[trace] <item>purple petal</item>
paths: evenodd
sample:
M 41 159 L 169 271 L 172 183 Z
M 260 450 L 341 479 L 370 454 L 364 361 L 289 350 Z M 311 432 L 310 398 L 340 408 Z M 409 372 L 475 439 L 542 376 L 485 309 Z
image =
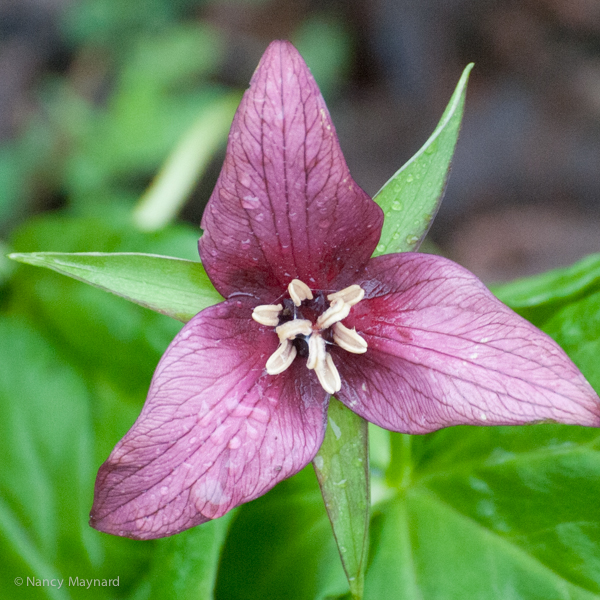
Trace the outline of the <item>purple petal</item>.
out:
M 206 309 L 193 318 L 177 336 L 159 363 L 142 413 L 131 429 L 117 445 L 98 473 L 90 522 L 97 530 L 138 539 L 149 539 L 171 535 L 198 524 L 221 516 L 236 506 L 262 495 L 280 481 L 297 472 L 313 459 L 323 439 L 328 397 L 318 384 L 306 376 L 306 369 L 297 361 L 281 375 L 271 376 L 264 371 L 265 362 L 277 345 L 277 335 L 249 319 L 253 306 L 247 299 L 235 299 Z
M 356 328 L 369 343 L 365 355 L 353 355 L 337 350 L 334 359 L 342 379 L 342 389 L 337 396 L 356 413 L 384 428 L 411 433 L 424 433 L 457 424 L 506 425 L 548 420 L 571 424 L 600 426 L 600 400 L 574 364 L 553 340 L 497 300 L 476 277 L 455 263 L 437 256 L 406 253 L 375 258 L 369 264 L 362 286 L 366 291 L 366 298 L 354 307 L 345 325 Z
M 321 94 L 308 68 L 294 47 L 289 42 L 275 41 L 265 52 L 233 121 L 225 161 L 218 181 L 205 211 L 202 223 L 204 234 L 199 243 L 201 259 L 215 287 L 225 298 L 237 291 L 253 293 L 266 303 L 277 297 L 294 277 L 314 288 L 330 289 L 334 280 L 342 287 L 368 261 L 379 239 L 383 220 L 382 210 L 352 180 L 340 149 L 334 127 Z

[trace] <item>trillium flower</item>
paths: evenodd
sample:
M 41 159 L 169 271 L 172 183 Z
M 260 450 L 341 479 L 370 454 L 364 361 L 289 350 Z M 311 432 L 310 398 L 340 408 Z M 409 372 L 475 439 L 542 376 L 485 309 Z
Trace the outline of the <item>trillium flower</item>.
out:
M 99 470 L 90 524 L 103 532 L 142 539 L 167 536 L 215 518 L 259 496 L 307 465 L 315 457 L 324 437 L 329 398 L 333 394 L 356 414 L 386 429 L 419 435 L 452 425 L 514 425 L 546 420 L 592 426 L 600 425 L 600 403 L 594 391 L 557 343 L 499 302 L 474 275 L 443 257 L 413 253 L 393 254 L 371 258 L 381 235 L 383 211 L 351 178 L 324 101 L 304 61 L 288 42 L 274 42 L 268 47 L 234 118 L 223 168 L 203 218 L 199 253 L 211 281 L 226 300 L 195 315 L 178 334 L 158 364 L 142 414 Z

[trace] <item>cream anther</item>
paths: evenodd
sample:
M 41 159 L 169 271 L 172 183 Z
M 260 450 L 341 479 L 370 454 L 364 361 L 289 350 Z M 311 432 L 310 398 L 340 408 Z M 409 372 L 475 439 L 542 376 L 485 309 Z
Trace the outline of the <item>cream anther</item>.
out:
M 311 305 L 301 308 L 303 300 L 313 300 L 313 294 L 310 288 L 300 280 L 294 278 L 287 287 L 289 295 L 294 304 L 299 310 L 294 309 L 291 320 L 287 320 L 290 316 L 287 311 L 283 318 L 284 322 L 279 324 L 282 311 L 282 304 L 257 306 L 252 313 L 252 318 L 260 324 L 274 327 L 280 341 L 278 348 L 268 359 L 266 365 L 266 372 L 271 375 L 276 375 L 285 371 L 292 363 L 296 357 L 301 344 L 308 343 L 307 369 L 314 370 L 320 384 L 327 393 L 334 394 L 341 389 L 341 378 L 331 355 L 327 350 L 327 344 L 332 342 L 340 348 L 355 354 L 361 354 L 367 351 L 368 343 L 353 329 L 349 329 L 340 322 L 349 315 L 352 307 L 363 299 L 365 292 L 359 285 L 353 285 L 327 296 L 330 305 L 321 315 L 316 318 L 316 322 L 300 317 L 313 314 L 315 306 Z M 332 327 L 332 338 L 323 332 Z M 322 298 L 319 292 L 319 301 L 316 306 L 320 304 Z M 330 341 L 326 342 L 324 336 Z
M 312 325 L 309 320 L 301 319 L 294 319 L 296 320 L 289 321 L 275 328 L 275 330 L 279 337 L 280 341 L 287 340 L 293 340 L 297 335 L 310 336 L 312 332 Z
M 328 295 L 327 298 L 331 303 L 339 299 L 343 300 L 347 304 L 351 306 L 355 305 L 362 300 L 365 294 L 364 290 L 360 286 L 356 284 L 343 289 L 339 291 Z
M 274 375 L 284 372 L 292 363 L 297 354 L 297 350 L 291 342 L 287 339 L 282 341 L 276 351 L 268 358 L 266 365 L 267 374 Z
M 351 306 L 342 299 L 338 298 L 333 300 L 333 301 L 328 309 L 318 317 L 317 324 L 320 329 L 326 329 L 335 323 L 342 320 L 348 316 L 350 312 Z
M 321 385 L 326 392 L 333 394 L 341 389 L 341 380 L 339 374 L 331 356 L 326 350 L 326 345 L 324 340 L 319 333 L 313 333 L 308 342 L 309 350 L 309 356 L 307 360 L 307 368 L 314 370 Z
M 288 292 L 295 306 L 299 307 L 303 301 L 307 299 L 312 301 L 313 295 L 309 287 L 304 283 L 297 279 L 293 279 L 288 286 Z
M 269 326 L 277 326 L 279 321 L 279 315 L 283 308 L 281 304 L 275 305 L 260 305 L 254 308 L 252 315 L 252 319 L 262 325 Z
M 368 345 L 366 341 L 357 333 L 355 329 L 346 328 L 342 323 L 338 322 L 332 326 L 333 334 L 333 341 L 340 347 L 349 352 L 357 354 L 361 354 L 366 352 Z
M 315 367 L 315 372 L 323 389 L 330 394 L 334 394 L 341 389 L 341 378 L 330 354 L 327 351 L 325 361 L 323 361 Z
M 315 333 L 309 338 L 308 343 L 309 354 L 306 365 L 308 369 L 317 369 L 318 364 L 325 361 L 326 353 L 325 341 L 324 340 L 319 333 Z

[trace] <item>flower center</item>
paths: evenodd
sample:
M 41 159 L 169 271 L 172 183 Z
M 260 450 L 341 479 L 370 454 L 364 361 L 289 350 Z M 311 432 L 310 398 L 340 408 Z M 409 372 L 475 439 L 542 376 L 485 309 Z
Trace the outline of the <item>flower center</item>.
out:
M 361 354 L 367 351 L 367 342 L 354 330 L 346 327 L 340 322 L 349 315 L 351 307 L 362 300 L 365 292 L 359 285 L 353 285 L 325 297 L 322 292 L 317 292 L 316 297 L 308 286 L 298 279 L 294 279 L 288 286 L 289 299 L 284 299 L 282 304 L 257 306 L 252 313 L 252 318 L 262 325 L 274 327 L 280 341 L 278 348 L 267 360 L 266 367 L 267 374 L 274 375 L 283 372 L 291 365 L 297 354 L 307 357 L 306 368 L 314 370 L 323 389 L 331 395 L 341 389 L 341 380 L 330 353 L 326 349 L 328 344 L 334 344 L 351 353 Z

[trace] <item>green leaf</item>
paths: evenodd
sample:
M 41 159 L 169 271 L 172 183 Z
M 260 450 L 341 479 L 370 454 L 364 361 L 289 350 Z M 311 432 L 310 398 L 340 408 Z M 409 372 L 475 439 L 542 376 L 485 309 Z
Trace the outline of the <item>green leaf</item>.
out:
M 213 598 L 221 552 L 232 520 L 237 511 L 231 511 L 227 515 L 158 542 L 147 581 L 144 587 L 144 592 L 137 595 L 135 600 L 143 600 L 143 598 L 167 598 L 171 597 L 183 600 L 208 600 Z
M 27 319 L 1 315 L 0 320 L 0 359 L 2 366 L 0 373 L 0 534 L 0 597 L 49 598 L 58 600 L 72 598 L 115 598 L 115 591 L 123 594 L 132 587 L 139 569 L 144 568 L 150 546 L 145 547 L 130 540 L 111 538 L 93 531 L 87 524 L 97 463 L 94 452 L 95 436 L 93 424 L 93 409 L 97 407 L 97 399 L 93 398 L 84 377 L 64 359 L 59 347 L 38 332 Z M 120 589 L 68 586 L 69 577 L 109 579 L 120 577 Z M 64 579 L 64 586 L 27 586 L 27 577 L 39 580 Z M 23 588 L 15 588 L 14 577 L 23 577 Z
M 313 469 L 309 466 L 293 477 L 282 482 L 264 496 L 241 507 L 230 531 L 221 560 L 215 598 L 219 600 L 322 600 L 347 593 L 348 584 L 341 565 L 330 523 L 326 513 Z
M 598 367 L 600 360 L 600 290 L 561 308 L 548 320 L 543 325 L 543 330 L 554 338 L 569 355 L 596 391 L 600 391 L 600 371 Z
M 503 285 L 493 286 L 492 290 L 498 298 L 553 337 L 577 365 L 596 390 L 600 390 L 600 372 L 597 367 L 600 354 L 600 255 L 594 254 L 567 268 L 558 269 Z
M 407 600 L 437 598 L 448 600 L 469 598 L 492 599 L 521 598 L 545 600 L 549 598 L 589 599 L 600 597 L 600 529 L 597 498 L 600 493 L 600 435 L 596 429 L 551 425 L 525 427 L 455 427 L 424 436 L 392 435 L 401 452 L 394 453 L 387 485 L 392 496 L 375 506 L 371 532 L 371 560 L 365 586 L 365 599 L 403 598 Z
M 58 343 L 70 360 L 86 373 L 88 381 L 103 381 L 102 393 L 113 398 L 115 389 L 130 396 L 130 402 L 139 408 L 147 392 L 152 373 L 162 354 L 182 325 L 173 319 L 146 309 L 51 270 L 19 265 L 10 281 L 10 292 L 7 296 L 12 311 L 27 315 L 39 329 Z M 197 231 L 192 227 L 171 226 L 154 233 L 141 232 L 131 226 L 130 214 L 119 215 L 106 211 L 104 218 L 75 218 L 60 214 L 48 215 L 32 222 L 17 232 L 12 242 L 13 249 L 18 252 L 44 251 L 79 252 L 93 250 L 108 252 L 136 251 L 192 258 L 197 255 Z
M 169 257 L 136 253 L 77 253 L 36 252 L 32 253 L 13 253 L 8 256 L 17 261 L 47 268 L 115 294 L 152 310 L 186 322 L 203 309 L 221 301 L 221 297 L 211 284 L 201 263 Z
M 381 238 L 376 250 L 375 255 L 416 250 L 425 236 L 441 202 L 460 129 L 469 74 L 474 64 L 470 64 L 465 69 L 445 111 L 437 127 L 423 146 L 381 189 L 374 198 L 384 211 L 385 217 Z
M 583 259 L 570 267 L 552 270 L 536 276 L 521 279 L 505 284 L 490 287 L 495 295 L 503 302 L 508 305 L 530 321 L 539 326 L 559 309 L 584 297 L 600 290 L 600 254 L 593 254 Z
M 364 576 L 366 565 L 370 502 L 368 454 L 368 430 L 366 421 L 348 409 L 333 397 L 328 412 L 328 426 L 323 444 L 313 462 L 327 511 L 332 525 L 343 566 L 347 576 L 352 597 L 359 599 L 363 597 Z

